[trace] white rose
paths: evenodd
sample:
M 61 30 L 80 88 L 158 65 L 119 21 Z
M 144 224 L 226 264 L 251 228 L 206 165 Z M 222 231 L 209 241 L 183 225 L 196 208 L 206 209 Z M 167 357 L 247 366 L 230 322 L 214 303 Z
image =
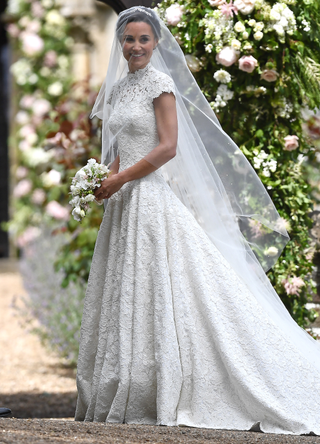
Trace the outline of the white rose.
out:
M 247 15 L 251 13 L 254 10 L 255 6 L 255 0 L 235 0 L 234 3 L 234 4 L 242 14 Z
M 264 24 L 263 22 L 260 22 L 256 23 L 256 24 L 254 28 L 254 31 L 262 31 L 264 28 Z
M 254 27 L 256 24 L 256 20 L 252 19 L 251 18 L 248 22 L 248 23 L 250 27 Z
M 236 50 L 236 51 L 239 50 L 240 50 L 241 46 L 241 42 L 239 40 L 235 39 L 233 39 L 231 43 L 232 48 Z
M 260 41 L 263 37 L 264 34 L 262 32 L 258 31 L 256 32 L 255 32 L 253 36 L 255 40 Z
M 27 55 L 32 56 L 39 53 L 43 50 L 44 46 L 44 42 L 43 39 L 36 34 L 28 32 L 23 32 L 20 34 L 20 38 L 22 41 L 22 49 Z
M 239 33 L 243 32 L 245 31 L 245 27 L 243 23 L 239 21 L 234 25 L 234 30 Z
M 59 11 L 54 9 L 54 10 L 49 11 L 46 15 L 46 20 L 50 25 L 57 26 L 62 26 L 65 24 L 65 20 L 63 16 L 61 15 Z
M 245 31 L 245 32 L 242 33 L 242 38 L 246 40 L 247 39 L 249 38 L 249 33 Z
M 284 29 L 283 28 L 280 24 L 277 24 L 273 25 L 273 27 L 276 32 L 279 36 L 283 36 L 285 33 Z
M 217 71 L 216 71 L 213 77 L 218 82 L 223 83 L 225 84 L 230 82 L 231 80 L 231 75 L 226 71 L 222 69 Z
M 95 200 L 95 196 L 92 194 L 87 194 L 89 195 L 85 196 L 84 200 L 86 201 L 84 202 L 91 202 Z
M 50 187 L 59 185 L 61 181 L 61 174 L 59 171 L 52 169 L 47 173 L 45 172 L 41 174 L 41 176 L 42 182 L 44 186 L 49 188 Z
M 30 122 L 28 121 L 30 120 L 29 115 L 26 111 L 22 111 L 22 110 L 18 112 L 15 117 L 16 122 L 21 125 L 25 125 Z
M 33 102 L 32 106 L 32 110 L 35 116 L 43 117 L 41 116 L 43 116 L 50 111 L 51 107 L 51 106 L 50 102 L 45 99 L 37 99 Z
M 48 86 L 48 93 L 53 96 L 60 96 L 63 91 L 63 85 L 58 81 L 57 81 Z

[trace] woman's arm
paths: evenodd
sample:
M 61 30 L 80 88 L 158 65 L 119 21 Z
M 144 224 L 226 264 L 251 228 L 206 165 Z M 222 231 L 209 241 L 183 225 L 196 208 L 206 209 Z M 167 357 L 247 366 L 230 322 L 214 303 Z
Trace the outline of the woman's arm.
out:
M 143 159 L 134 165 L 119 173 L 113 174 L 103 181 L 100 187 L 96 190 L 95 195 L 98 200 L 105 198 L 109 198 L 123 186 L 127 182 L 141 178 L 153 172 L 165 163 L 174 157 L 176 153 L 176 149 L 178 133 L 178 129 L 175 96 L 171 93 L 163 93 L 153 101 L 154 105 L 159 143 L 146 157 L 149 160 Z

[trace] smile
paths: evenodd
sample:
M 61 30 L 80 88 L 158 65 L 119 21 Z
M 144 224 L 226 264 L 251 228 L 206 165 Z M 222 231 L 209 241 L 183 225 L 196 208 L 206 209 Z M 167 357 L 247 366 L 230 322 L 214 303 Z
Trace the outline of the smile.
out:
M 145 54 L 131 54 L 132 57 L 138 58 L 143 56 Z

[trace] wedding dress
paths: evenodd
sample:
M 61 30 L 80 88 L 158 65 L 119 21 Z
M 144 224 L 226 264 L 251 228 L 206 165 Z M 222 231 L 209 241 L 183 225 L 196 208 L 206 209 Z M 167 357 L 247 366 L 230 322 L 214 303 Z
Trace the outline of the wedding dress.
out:
M 247 430 L 258 427 L 264 432 L 301 434 L 313 432 L 320 435 L 320 374 L 296 350 L 293 344 L 259 303 L 242 279 L 233 269 L 208 237 L 190 212 L 175 195 L 164 179 L 161 168 L 143 178 L 127 183 L 109 199 L 97 239 L 86 295 L 82 325 L 77 380 L 79 394 L 75 420 L 128 423 L 178 425 L 223 429 Z M 120 170 L 126 169 L 147 155 L 159 143 L 152 100 L 164 92 L 175 92 L 172 79 L 149 64 L 144 68 L 129 74 L 116 84 L 109 99 L 113 109 L 109 122 L 114 134 L 121 128 L 118 138 Z

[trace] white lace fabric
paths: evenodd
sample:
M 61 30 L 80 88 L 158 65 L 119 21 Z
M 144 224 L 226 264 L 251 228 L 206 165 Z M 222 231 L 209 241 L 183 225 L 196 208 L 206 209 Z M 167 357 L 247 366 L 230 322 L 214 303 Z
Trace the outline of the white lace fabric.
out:
M 290 340 L 263 309 L 252 293 L 209 239 L 192 215 L 171 190 L 162 176 L 160 169 L 144 178 L 127 183 L 109 199 L 97 240 L 88 285 L 83 315 L 77 376 L 78 396 L 76 420 L 148 424 L 181 425 L 222 429 L 248 430 L 258 422 L 262 431 L 287 434 L 320 433 L 320 374 L 298 354 Z M 163 92 L 174 92 L 173 83 L 169 77 L 149 66 L 130 75 L 114 86 L 110 100 L 113 110 L 109 121 L 113 133 L 122 128 L 117 138 L 121 169 L 127 168 L 146 156 L 158 143 L 153 100 Z

